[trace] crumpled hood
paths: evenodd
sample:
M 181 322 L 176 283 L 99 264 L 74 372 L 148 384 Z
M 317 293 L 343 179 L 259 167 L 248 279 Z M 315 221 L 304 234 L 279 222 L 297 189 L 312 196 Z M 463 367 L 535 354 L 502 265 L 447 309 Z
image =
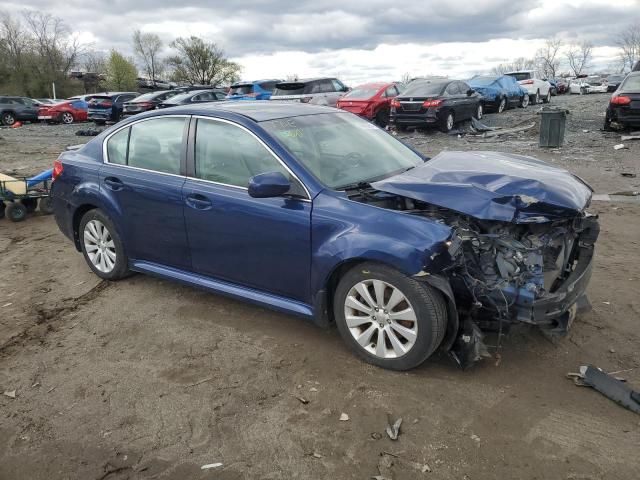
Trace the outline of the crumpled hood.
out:
M 483 220 L 492 220 L 519 223 L 537 223 L 574 215 L 584 209 L 590 201 L 593 190 L 574 174 L 531 157 L 499 152 L 466 152 L 448 151 L 439 154 L 425 163 L 408 171 L 371 184 L 375 189 L 440 206 Z

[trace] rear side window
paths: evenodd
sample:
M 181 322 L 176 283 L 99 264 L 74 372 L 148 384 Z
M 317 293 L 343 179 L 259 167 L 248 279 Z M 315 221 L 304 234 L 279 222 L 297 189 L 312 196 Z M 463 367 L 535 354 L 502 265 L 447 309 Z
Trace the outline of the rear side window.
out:
M 620 89 L 621 91 L 630 92 L 637 93 L 635 92 L 640 92 L 640 75 L 635 75 L 633 76 L 628 76 L 624 81 Z
M 460 89 L 458 87 L 457 83 L 453 82 L 454 83 L 449 84 L 446 89 L 446 93 L 450 95 L 457 95 L 460 93 Z
M 127 163 L 127 147 L 128 145 L 130 128 L 126 128 L 118 132 L 111 136 L 107 143 L 107 148 L 108 162 L 113 164 L 126 165 Z
M 288 177 L 290 175 L 275 157 L 252 135 L 239 127 L 223 122 L 199 119 L 197 125 L 195 147 L 195 177 L 234 186 L 247 187 L 251 177 L 257 174 L 278 171 Z
M 320 92 L 323 93 L 330 93 L 339 90 L 335 88 L 333 82 L 330 80 L 325 80 L 320 82 Z
M 263 82 L 259 84 L 260 88 L 261 88 L 264 90 L 271 92 L 275 89 L 276 82 L 272 81 L 267 81 L 269 82 Z
M 192 100 L 197 102 L 208 101 L 216 100 L 217 99 L 214 93 L 212 92 L 204 92 L 195 96 L 194 96 Z
M 165 173 L 179 174 L 185 118 L 166 117 L 140 122 L 116 133 L 108 140 L 107 147 L 108 162 Z

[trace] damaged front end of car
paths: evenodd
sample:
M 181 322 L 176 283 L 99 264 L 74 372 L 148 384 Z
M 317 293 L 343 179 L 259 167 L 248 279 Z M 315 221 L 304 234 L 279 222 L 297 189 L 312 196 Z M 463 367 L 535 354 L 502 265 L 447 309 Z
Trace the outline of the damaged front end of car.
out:
M 445 152 L 409 172 L 374 183 L 365 202 L 382 201 L 384 207 L 399 210 L 407 214 L 424 216 L 451 227 L 452 235 L 443 254 L 448 258 L 437 262 L 444 266 L 438 273 L 422 272 L 418 277 L 445 291 L 433 282 L 436 277 L 448 284 L 454 297 L 457 331 L 443 343 L 462 367 L 466 367 L 486 355 L 481 330 L 493 330 L 504 334 L 512 323 L 526 323 L 538 326 L 551 335 L 562 335 L 569 329 L 578 311 L 590 308 L 585 292 L 591 275 L 595 244 L 599 231 L 598 217 L 587 213 L 592 191 L 583 181 L 567 172 L 531 158 L 492 152 Z

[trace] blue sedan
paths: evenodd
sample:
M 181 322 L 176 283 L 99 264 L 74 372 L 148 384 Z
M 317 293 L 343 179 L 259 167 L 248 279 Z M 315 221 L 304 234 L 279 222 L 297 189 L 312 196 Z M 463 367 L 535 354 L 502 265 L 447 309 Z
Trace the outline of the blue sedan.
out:
M 487 110 L 491 109 L 501 114 L 507 108 L 519 106 L 523 108 L 527 108 L 529 101 L 529 96 L 526 90 L 522 88 L 515 78 L 507 75 L 487 75 L 481 76 L 479 75 L 472 78 L 468 83 L 475 91 L 482 95 L 483 99 L 483 105 Z
M 54 165 L 51 195 L 56 221 L 98 277 L 119 281 L 133 272 L 148 273 L 308 318 L 323 327 L 335 324 L 347 345 L 367 362 L 399 371 L 417 366 L 440 348 L 464 366 L 478 360 L 484 350 L 480 328 L 497 326 L 504 332 L 511 323 L 524 322 L 557 332 L 566 332 L 585 297 L 598 230 L 597 219 L 587 213 L 592 190 L 572 174 L 529 157 L 489 152 L 445 152 L 428 160 L 378 127 L 350 113 L 321 106 L 259 102 L 225 102 L 158 110 L 138 115 L 107 129 L 80 149 L 62 153 Z

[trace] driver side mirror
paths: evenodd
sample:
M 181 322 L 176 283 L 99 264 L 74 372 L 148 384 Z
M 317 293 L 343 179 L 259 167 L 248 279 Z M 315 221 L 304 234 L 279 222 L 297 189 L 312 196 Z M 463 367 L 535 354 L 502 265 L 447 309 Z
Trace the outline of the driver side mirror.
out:
M 268 172 L 253 176 L 249 181 L 248 190 L 249 195 L 254 198 L 269 198 L 282 196 L 290 190 L 291 186 L 290 180 L 280 172 Z
M 472 89 L 468 89 L 470 90 L 467 90 L 466 94 L 468 95 L 466 96 L 470 96 L 474 94 L 475 92 L 476 91 Z

